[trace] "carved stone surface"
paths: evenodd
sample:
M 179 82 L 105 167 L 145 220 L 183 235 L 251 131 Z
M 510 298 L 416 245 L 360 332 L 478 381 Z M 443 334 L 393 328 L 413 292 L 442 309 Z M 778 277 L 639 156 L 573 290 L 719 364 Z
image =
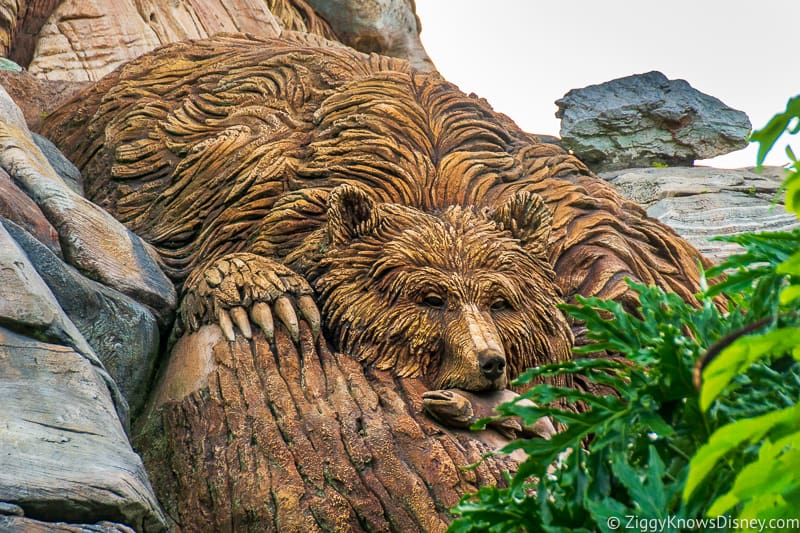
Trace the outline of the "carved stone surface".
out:
M 711 241 L 712 237 L 738 234 L 744 232 L 777 231 L 788 230 L 798 225 L 797 217 L 786 212 L 780 201 L 783 197 L 777 192 L 784 179 L 784 170 L 779 167 L 766 167 L 761 173 L 752 169 L 718 169 L 706 167 L 672 167 L 629 169 L 605 172 L 600 175 L 613 183 L 621 193 L 644 206 L 649 214 L 668 225 L 715 263 L 742 249 L 737 244 Z
M 135 533 L 135 530 L 122 524 L 104 521 L 93 524 L 72 524 L 64 522 L 47 522 L 19 516 L 0 516 L 0 530 L 9 533 Z
M 28 133 L 28 127 L 24 116 L 22 112 L 8 93 L 3 87 L 0 87 L 0 117 L 4 123 L 8 124 L 8 126 L 21 131 L 24 135 Z
M 444 430 L 423 414 L 420 394 L 428 388 L 418 379 L 399 379 L 386 372 L 368 370 L 348 355 L 331 353 L 324 344 L 316 349 L 310 329 L 301 322 L 298 345 L 294 343 L 284 327 L 277 325 L 273 345 L 259 332 L 249 341 L 239 336 L 235 342 L 226 342 L 218 326 L 205 326 L 199 332 L 184 336 L 173 352 L 165 378 L 156 391 L 156 408 L 135 438 L 165 509 L 183 530 L 312 532 L 351 531 L 443 532 L 451 519 L 449 510 L 463 494 L 482 485 L 504 483 L 504 470 L 514 471 L 516 462 L 504 456 L 489 459 L 472 471 L 461 468 L 476 462 L 483 453 L 509 442 L 492 431 L 476 433 Z
M 156 529 L 163 520 L 140 461 L 129 445 L 121 421 L 127 417 L 125 400 L 82 335 L 64 313 L 50 290 L 4 227 L 0 226 L 0 313 L 3 325 L 0 331 L 0 403 L 3 407 L 0 419 L 0 501 L 13 503 L 24 509 L 26 516 L 47 520 L 86 522 L 111 519 Z M 28 333 L 39 341 L 23 335 Z
M 53 143 L 44 137 L 34 132 L 31 132 L 32 138 L 53 169 L 58 175 L 73 191 L 82 196 L 84 195 L 82 183 L 82 179 L 78 170 L 58 149 Z
M 409 60 L 413 66 L 423 71 L 433 71 L 435 68 L 420 39 L 421 24 L 415 12 L 414 0 L 306 0 L 331 26 L 340 41 L 360 51 L 367 53 L 373 52 Z
M 94 350 L 128 402 L 132 418 L 138 416 L 145 404 L 158 358 L 160 344 L 158 326 L 155 318 L 147 308 L 123 294 L 85 277 L 72 267 L 66 264 L 21 228 L 9 223 L 6 229 L 24 251 L 35 269 L 51 290 L 66 314 Z
M 127 416 L 127 407 L 110 377 L 106 374 L 102 364 L 96 356 L 92 348 L 63 311 L 49 288 L 36 271 L 27 256 L 8 232 L 4 225 L 0 225 L 0 316 L 4 325 L 18 331 L 31 332 L 36 338 L 68 346 L 74 349 L 93 364 L 105 380 L 116 402 L 123 404 L 120 408 L 123 419 Z
M 491 462 L 478 474 L 458 470 L 489 447 L 481 435 L 450 433 L 423 415 L 422 393 L 436 387 L 498 392 L 524 366 L 570 358 L 570 328 L 556 306 L 560 296 L 596 295 L 635 305 L 623 277 L 658 284 L 687 298 L 698 289 L 697 252 L 556 145 L 538 142 L 479 99 L 464 94 L 437 76 L 418 72 L 404 62 L 286 34 L 286 38 L 265 40 L 240 35 L 171 45 L 137 60 L 105 78 L 48 118 L 43 131 L 71 154 L 84 175 L 87 194 L 151 243 L 182 294 L 174 350 L 136 440 L 172 517 L 183 527 L 252 528 L 305 531 L 318 529 L 443 530 L 449 519 L 446 509 L 468 488 L 500 480 L 499 463 Z M 341 353 L 328 352 L 328 341 Z
M 0 116 L 0 188 L 3 192 L 0 211 L 21 225 L 0 216 L 0 411 L 0 516 L 0 528 L 4 531 L 131 531 L 122 522 L 140 531 L 161 531 L 166 525 L 140 459 L 131 448 L 124 428 L 128 423 L 128 395 L 141 410 L 159 346 L 156 320 L 146 307 L 119 293 L 90 280 L 63 262 L 77 245 L 84 254 L 122 252 L 123 268 L 112 258 L 101 258 L 100 270 L 107 276 L 123 276 L 138 266 L 158 271 L 157 263 L 140 252 L 145 246 L 105 213 L 85 218 L 107 226 L 72 230 L 88 204 L 61 180 L 30 136 L 18 107 L 0 90 L 0 104 L 9 110 Z M 137 272 L 130 280 L 117 280 L 114 285 L 136 288 L 130 292 L 155 293 L 159 276 L 165 289 L 160 296 L 165 317 L 171 312 L 169 300 L 175 292 L 165 277 Z M 51 145 L 42 144 L 68 175 L 75 173 Z M 123 393 L 96 353 L 95 346 L 121 383 Z
M 192 2 L 172 2 L 120 0 L 62 0 L 44 24 L 38 36 L 36 54 L 28 66 L 29 72 L 46 79 L 82 81 L 98 79 L 123 63 L 168 42 L 185 39 L 206 37 L 220 31 L 245 31 L 267 36 L 280 34 L 279 24 L 268 8 L 267 2 L 255 0 Z
M 0 56 L 4 57 L 8 57 L 17 31 L 20 3 L 18 2 L 0 2 Z
M 13 221 L 32 234 L 44 245 L 58 256 L 62 256 L 58 233 L 46 218 L 39 207 L 22 191 L 18 188 L 5 170 L 0 169 L 0 216 Z
M 165 520 L 154 497 L 141 461 L 131 448 L 108 392 L 107 385 L 98 376 L 97 370 L 85 357 L 70 347 L 31 339 L 0 326 L 0 430 L 0 500 L 20 506 L 26 517 L 45 521 L 87 523 L 109 520 L 128 524 L 138 530 L 158 531 L 164 528 Z M 36 292 L 26 291 L 21 296 L 35 298 Z
M 273 324 L 273 314 L 288 324 L 304 317 L 313 323 L 315 310 L 301 303 L 311 281 L 320 296 L 328 331 L 340 349 L 359 354 L 364 361 L 406 375 L 427 375 L 434 387 L 479 389 L 504 385 L 484 377 L 484 361 L 504 352 L 512 374 L 529 365 L 569 358 L 569 349 L 555 283 L 568 298 L 577 292 L 613 296 L 633 304 L 623 275 L 661 284 L 686 296 L 697 285 L 696 252 L 621 197 L 567 153 L 552 144 L 538 144 L 478 99 L 467 97 L 437 77 L 408 72 L 407 64 L 339 49 L 298 47 L 292 40 L 263 41 L 233 36 L 163 48 L 104 80 L 48 119 L 46 129 L 57 144 L 70 147 L 86 176 L 87 193 L 159 249 L 168 273 L 185 288 L 178 333 L 218 321 L 229 338 L 252 331 L 249 322 Z M 413 271 L 428 266 L 464 282 L 469 292 L 433 279 L 427 284 L 405 280 L 405 264 Z M 140 96 L 147 82 L 149 94 L 161 93 L 157 108 Z M 537 193 L 555 214 L 553 237 L 548 240 L 551 225 Z M 226 102 L 236 102 L 236 121 L 212 119 L 233 110 Z M 397 284 L 391 306 L 380 284 Z M 455 313 L 442 329 L 438 316 L 451 306 Z M 116 102 L 107 112 L 96 113 L 101 100 Z M 363 265 L 385 264 L 387 270 L 364 271 Z M 484 271 L 496 272 L 499 280 L 479 279 Z M 489 318 L 494 305 L 505 319 Z M 459 206 L 486 206 L 480 213 Z M 269 94 L 287 95 L 284 105 Z M 659 257 L 668 241 L 673 251 Z M 298 300 L 298 317 L 288 304 Z M 249 82 L 228 84 L 228 77 Z M 179 164 L 175 154 L 188 154 Z
M 0 57 L 0 71 L 6 71 L 17 72 L 22 71 L 22 67 L 17 64 L 11 60 L 4 57 Z
M 22 112 L 29 128 L 36 129 L 47 114 L 70 98 L 77 91 L 86 87 L 87 82 L 79 82 L 59 80 L 47 80 L 38 78 L 27 71 L 18 72 L 0 71 L 0 83 L 5 89 Z
M 707 159 L 743 148 L 747 145 L 751 124 L 745 113 L 730 108 L 717 99 L 696 90 L 683 80 L 669 80 L 660 71 L 625 77 L 600 84 L 572 90 L 556 102 L 559 108 L 555 116 L 562 118 L 560 135 L 564 144 L 595 171 L 650 166 L 655 162 L 673 165 L 691 165 L 695 159 Z
M 29 197 L 34 200 L 60 236 L 60 246 L 65 260 L 89 276 L 151 307 L 157 317 L 163 321 L 168 320 L 175 306 L 175 289 L 159 267 L 155 254 L 143 241 L 120 224 L 110 215 L 75 192 L 60 178 L 31 137 L 20 111 L 3 90 L 0 94 L 0 102 L 17 112 L 0 115 L 0 166 Z
M 26 67 L 30 62 L 33 55 L 36 42 L 36 38 L 44 23 L 58 4 L 60 0 L 16 0 L 0 2 L 0 44 L 2 44 L 3 56 L 9 57 L 17 63 Z
M 408 59 L 415 67 L 428 71 L 435 69 L 419 38 L 420 28 L 413 0 L 298 0 L 237 0 L 230 2 L 215 0 L 193 0 L 182 2 L 115 0 L 21 0 L 0 3 L 0 56 L 9 57 L 37 76 L 51 80 L 85 81 L 98 79 L 123 63 L 157 47 L 171 42 L 208 37 L 221 32 L 245 32 L 264 37 L 277 36 L 284 30 L 312 33 L 331 40 L 339 40 L 359 50 Z

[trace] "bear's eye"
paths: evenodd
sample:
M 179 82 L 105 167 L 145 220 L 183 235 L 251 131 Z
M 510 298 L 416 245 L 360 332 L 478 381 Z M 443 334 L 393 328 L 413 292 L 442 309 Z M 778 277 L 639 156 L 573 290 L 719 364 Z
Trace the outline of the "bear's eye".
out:
M 436 309 L 440 309 L 444 307 L 445 303 L 444 299 L 438 295 L 432 293 L 425 296 L 421 302 L 424 306 Z
M 511 306 L 508 301 L 504 298 L 501 297 L 494 300 L 489 308 L 493 311 L 497 311 L 510 310 Z

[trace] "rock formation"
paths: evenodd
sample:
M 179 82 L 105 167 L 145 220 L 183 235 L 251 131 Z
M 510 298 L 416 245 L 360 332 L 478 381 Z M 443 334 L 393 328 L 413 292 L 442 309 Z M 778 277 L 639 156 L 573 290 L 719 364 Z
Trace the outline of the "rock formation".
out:
M 670 167 L 666 168 L 638 168 L 604 172 L 601 176 L 613 183 L 621 193 L 645 207 L 649 215 L 672 227 L 712 261 L 717 262 L 741 249 L 736 244 L 708 240 L 713 237 L 733 235 L 744 232 L 775 231 L 787 230 L 797 225 L 797 218 L 784 210 L 779 189 L 784 179 L 784 170 L 778 167 L 767 167 L 758 173 L 755 168 L 730 170 L 705 167 Z
M 139 530 L 161 530 L 166 523 L 141 462 L 128 442 L 129 405 L 141 411 L 152 376 L 159 344 L 156 315 L 166 321 L 175 303 L 174 291 L 146 251 L 146 246 L 109 216 L 76 194 L 58 175 L 30 135 L 20 112 L 4 91 L 0 90 L 0 249 L 0 406 L 0 516 L 4 530 L 37 530 L 37 521 L 94 523 L 107 522 L 106 531 L 121 530 L 110 522 L 126 524 Z M 122 291 L 158 307 L 158 314 Z
M 324 343 L 316 343 L 310 329 L 301 320 L 297 344 L 280 322 L 276 322 L 273 342 L 268 342 L 261 331 L 255 330 L 251 341 L 241 336 L 229 343 L 217 325 L 208 326 L 179 340 L 155 395 L 154 414 L 145 418 L 135 440 L 168 515 L 185 530 L 312 532 L 341 531 L 443 532 L 451 519 L 448 510 L 464 493 L 486 484 L 504 483 L 503 470 L 516 470 L 516 462 L 503 456 L 491 458 L 474 470 L 462 469 L 507 440 L 491 430 L 477 433 L 445 429 L 423 414 L 421 394 L 429 388 L 419 379 L 394 377 L 390 373 L 366 368 L 351 357 L 331 352 Z
M 97 80 L 123 63 L 164 44 L 189 39 L 205 38 L 220 32 L 244 32 L 263 37 L 277 36 L 284 30 L 307 32 L 332 40 L 339 40 L 360 50 L 405 58 L 424 70 L 433 70 L 433 66 L 419 39 L 419 25 L 414 12 L 413 0 L 376 0 L 355 2 L 348 0 L 312 2 L 317 12 L 304 0 L 194 0 L 183 2 L 160 0 L 21 0 L 16 2 L 0 2 L 0 51 L 40 78 L 52 80 L 81 81 Z M 323 18 L 328 16 L 335 29 Z
M 526 366 L 568 359 L 571 336 L 568 324 L 556 306 L 560 295 L 609 296 L 630 307 L 636 303 L 623 278 L 659 284 L 688 298 L 698 289 L 697 253 L 665 227 L 648 218 L 564 150 L 526 134 L 480 99 L 465 95 L 438 76 L 413 71 L 406 62 L 373 56 L 287 32 L 279 39 L 259 39 L 239 34 L 167 46 L 137 59 L 98 82 L 47 118 L 43 130 L 56 144 L 68 149 L 84 174 L 87 194 L 152 244 L 181 293 L 177 340 L 138 438 L 161 499 L 180 526 L 191 529 L 210 522 L 217 528 L 274 527 L 280 530 L 326 530 L 357 523 L 362 529 L 441 530 L 458 492 L 471 485 L 497 482 L 495 461 L 477 479 L 458 470 L 486 445 L 485 435 L 470 437 L 435 425 L 421 413 L 425 398 L 429 406 L 466 399 L 427 389 L 499 390 Z M 436 409 L 440 419 L 460 410 Z
M 651 166 L 655 163 L 674 165 L 691 165 L 695 159 L 707 159 L 743 148 L 747 145 L 751 125 L 745 113 L 730 108 L 717 99 L 693 89 L 685 80 L 668 80 L 662 73 L 653 71 L 645 74 L 630 76 L 570 91 L 556 103 L 559 107 L 556 116 L 562 119 L 561 133 L 562 142 L 595 171 Z
M 29 72 L 24 70 L 20 72 L 10 71 L 0 71 L 0 83 L 21 110 L 29 128 L 36 130 L 45 116 L 65 102 L 79 90 L 87 86 L 89 82 L 76 82 L 60 80 L 47 80 L 36 77 Z
M 306 0 L 331 26 L 339 40 L 357 50 L 367 53 L 376 53 L 406 59 L 417 69 L 430 72 L 435 69 L 420 40 L 421 24 L 416 14 L 414 0 L 364 0 L 357 2 L 349 0 Z

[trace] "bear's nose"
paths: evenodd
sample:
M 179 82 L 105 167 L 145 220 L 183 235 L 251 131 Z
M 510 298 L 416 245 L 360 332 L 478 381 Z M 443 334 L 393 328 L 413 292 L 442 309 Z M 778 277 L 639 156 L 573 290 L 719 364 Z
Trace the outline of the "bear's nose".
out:
M 493 381 L 500 377 L 504 374 L 506 363 L 505 358 L 495 352 L 480 356 L 479 357 L 481 371 L 486 378 Z

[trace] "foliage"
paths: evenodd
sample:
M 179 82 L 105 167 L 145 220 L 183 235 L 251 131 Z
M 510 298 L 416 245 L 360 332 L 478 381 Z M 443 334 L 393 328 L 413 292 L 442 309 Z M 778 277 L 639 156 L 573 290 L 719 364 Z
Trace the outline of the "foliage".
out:
M 709 473 L 722 460 L 730 456 L 745 445 L 757 450 L 757 457 L 742 465 L 731 487 L 711 505 L 707 514 L 721 514 L 735 509 L 738 516 L 746 519 L 797 518 L 796 511 L 800 505 L 800 406 L 796 395 L 790 405 L 750 418 L 741 417 L 718 429 L 692 459 L 683 498 L 689 500 L 699 485 L 706 483 Z M 700 405 L 707 411 L 720 395 L 731 389 L 737 375 L 756 364 L 791 354 L 795 361 L 800 361 L 800 327 L 796 327 L 800 303 L 800 247 L 788 236 L 782 243 L 782 262 L 775 267 L 775 272 L 783 276 L 783 280 L 769 289 L 767 297 L 774 329 L 757 335 L 742 336 L 724 348 L 704 370 Z M 794 134 L 800 132 L 800 95 L 789 100 L 786 111 L 777 115 L 761 130 L 753 134 L 753 140 L 759 143 L 758 165 L 762 164 L 767 154 L 785 131 Z M 789 146 L 785 150 L 792 163 L 785 184 L 787 209 L 800 216 L 800 163 Z M 741 269 L 729 278 L 742 277 Z
M 773 148 L 781 136 L 786 132 L 792 135 L 800 133 L 800 94 L 789 100 L 785 111 L 774 116 L 765 127 L 752 133 L 750 141 L 759 143 L 759 149 L 757 159 L 757 165 L 762 165 L 767 155 Z M 800 164 L 791 147 L 787 145 L 785 149 L 786 154 L 791 162 L 790 170 L 785 183 L 786 192 L 785 205 L 789 211 L 800 214 Z
M 641 302 L 636 314 L 626 313 L 618 303 L 589 298 L 563 307 L 572 316 L 585 322 L 592 344 L 575 351 L 593 357 L 528 370 L 518 380 L 519 385 L 558 374 L 570 374 L 594 385 L 614 390 L 616 394 L 595 394 L 543 384 L 534 386 L 519 398 L 497 408 L 501 416 L 519 416 L 526 425 L 548 415 L 566 428 L 550 440 L 518 439 L 502 451 L 525 450 L 527 457 L 505 488 L 483 487 L 475 494 L 465 496 L 454 511 L 459 517 L 451 525 L 449 532 L 509 531 L 612 531 L 625 526 L 629 516 L 651 522 L 634 524 L 640 529 L 670 531 L 680 529 L 681 520 L 723 515 L 745 518 L 791 517 L 791 510 L 800 508 L 800 358 L 800 230 L 788 232 L 740 235 L 727 240 L 739 243 L 745 251 L 708 272 L 708 277 L 721 279 L 700 295 L 695 306 L 657 288 L 631 284 Z M 751 137 L 760 144 L 759 165 L 783 131 L 798 132 L 799 97 L 790 100 L 787 110 Z M 788 148 L 794 168 L 786 182 L 787 207 L 800 215 L 800 165 Z M 703 386 L 699 391 L 692 379 L 695 370 L 702 370 Z

